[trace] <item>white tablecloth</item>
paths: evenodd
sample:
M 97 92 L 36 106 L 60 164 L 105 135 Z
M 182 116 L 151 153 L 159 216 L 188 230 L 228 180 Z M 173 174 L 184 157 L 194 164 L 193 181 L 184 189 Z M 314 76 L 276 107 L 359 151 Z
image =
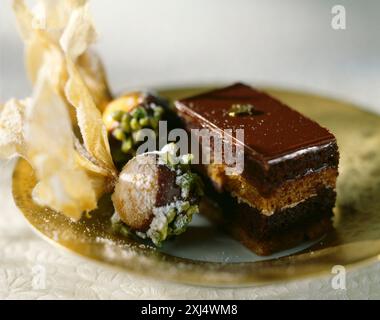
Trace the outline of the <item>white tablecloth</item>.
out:
M 174 84 L 178 85 L 199 83 L 243 81 L 289 87 L 326 94 L 363 104 L 367 108 L 380 112 L 380 39 L 377 32 L 380 26 L 380 2 L 375 0 L 358 1 L 344 1 L 347 13 L 347 31 L 336 31 L 331 28 L 331 8 L 337 1 L 271 0 L 260 1 L 196 0 L 192 1 L 178 0 L 159 1 L 151 0 L 112 1 L 114 7 L 109 7 L 110 1 L 92 0 L 92 6 L 101 37 L 98 48 L 104 58 L 112 86 L 116 91 L 125 86 L 158 86 Z M 222 289 L 188 286 L 142 278 L 82 259 L 52 246 L 36 236 L 15 207 L 10 192 L 11 162 L 0 162 L 0 298 L 28 298 L 32 299 L 63 298 L 73 299 L 100 298 L 136 299 L 143 298 L 225 299 L 244 298 L 297 298 L 301 299 L 312 298 L 380 298 L 380 263 L 347 273 L 347 290 L 333 290 L 330 276 L 325 277 L 252 288 Z M 0 102 L 12 96 L 22 97 L 29 94 L 29 87 L 22 66 L 22 45 L 16 34 L 14 21 L 7 1 L 0 2 Z
M 336 298 L 341 299 L 355 299 L 380 298 L 380 263 L 347 273 L 346 290 L 334 290 L 331 285 L 331 277 L 325 277 L 266 286 L 247 288 L 226 289 L 198 287 L 164 282 L 140 277 L 123 272 L 119 272 L 112 268 L 92 262 L 55 247 L 41 239 L 35 234 L 14 205 L 10 192 L 10 171 L 12 164 L 2 162 L 1 166 L 0 197 L 0 299 L 53 299 L 57 298 L 76 299 L 212 299 L 282 299 L 286 298 L 305 299 L 311 298 L 316 299 Z M 44 277 L 41 282 L 37 277 Z

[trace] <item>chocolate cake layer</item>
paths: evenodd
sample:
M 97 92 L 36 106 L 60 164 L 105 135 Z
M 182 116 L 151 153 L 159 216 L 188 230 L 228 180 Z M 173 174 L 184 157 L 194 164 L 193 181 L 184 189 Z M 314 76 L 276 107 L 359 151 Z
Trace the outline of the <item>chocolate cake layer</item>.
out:
M 281 210 L 270 216 L 261 215 L 259 210 L 253 208 L 243 203 L 237 203 L 234 201 L 225 200 L 223 203 L 227 206 L 226 215 L 233 214 L 229 217 L 225 216 L 227 220 L 238 225 L 244 226 L 245 229 L 257 239 L 268 239 L 281 233 L 288 233 L 289 230 L 295 228 L 303 228 L 305 225 L 317 222 L 322 218 L 327 216 L 331 217 L 336 198 L 336 194 L 333 189 L 320 189 L 317 195 L 301 202 L 295 206 Z
M 280 250 L 286 249 L 305 241 L 317 239 L 327 232 L 332 226 L 332 209 L 335 203 L 336 194 L 334 190 L 326 188 L 319 190 L 317 195 L 306 200 L 293 207 L 288 208 L 277 212 L 270 216 L 262 215 L 259 210 L 255 209 L 244 203 L 240 203 L 233 198 L 220 194 L 213 196 L 223 210 L 221 215 L 217 215 L 213 212 L 209 211 L 205 212 L 206 216 L 211 220 L 220 225 L 227 231 L 232 234 L 235 238 L 260 255 L 269 255 Z
M 267 256 L 280 251 L 292 248 L 306 241 L 311 241 L 320 239 L 328 230 L 332 229 L 332 224 L 331 217 L 323 217 L 322 219 L 313 223 L 306 224 L 301 228 L 294 228 L 285 233 L 274 235 L 270 238 L 264 240 L 255 238 L 239 225 L 230 230 L 231 235 L 243 244 L 249 249 L 262 256 Z
M 181 100 L 176 102 L 175 106 L 186 130 L 208 128 L 216 132 L 221 132 L 226 129 L 244 129 L 244 169 L 242 176 L 257 187 L 263 195 L 268 195 L 281 185 L 284 181 L 301 177 L 308 173 L 329 167 L 337 168 L 339 159 L 337 144 L 334 136 L 326 129 L 270 96 L 243 84 L 238 83 L 234 85 Z M 255 109 L 251 115 L 231 116 L 229 114 L 232 105 L 240 105 L 251 105 Z

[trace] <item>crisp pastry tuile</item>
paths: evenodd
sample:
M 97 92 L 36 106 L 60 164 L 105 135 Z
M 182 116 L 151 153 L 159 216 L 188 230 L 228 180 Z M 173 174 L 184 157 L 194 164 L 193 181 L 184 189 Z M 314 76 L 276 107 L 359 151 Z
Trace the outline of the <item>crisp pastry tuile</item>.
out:
M 101 113 L 98 109 L 88 88 L 75 63 L 77 57 L 81 55 L 92 42 L 95 33 L 88 12 L 87 5 L 74 11 L 64 32 L 60 41 L 62 47 L 65 53 L 66 64 L 69 77 L 65 87 L 65 93 L 68 100 L 76 109 L 76 114 L 79 127 L 82 135 L 84 146 L 96 164 L 102 169 L 108 172 L 110 176 L 116 176 L 116 172 L 111 155 L 108 140 L 106 127 L 103 122 Z
M 63 214 L 75 221 L 79 220 L 84 213 L 96 209 L 99 198 L 105 193 L 113 193 L 112 198 L 114 206 L 123 222 L 122 229 L 126 226 L 136 232 L 137 236 L 150 238 L 156 245 L 160 245 L 165 239 L 184 232 L 194 213 L 198 213 L 198 204 L 202 193 L 200 177 L 190 171 L 189 162 L 191 157 L 187 156 L 179 158 L 188 162 L 180 165 L 165 160 L 176 158 L 173 147 L 168 146 L 160 154 L 159 163 L 141 167 L 144 179 L 152 182 L 147 189 L 135 189 L 136 185 L 124 179 L 139 159 L 158 157 L 158 153 L 140 155 L 125 166 L 120 175 L 113 162 L 106 127 L 99 107 L 100 103 L 87 81 L 81 62 L 95 38 L 96 33 L 93 26 L 86 1 L 72 1 L 67 2 L 75 5 L 69 15 L 63 15 L 61 20 L 51 19 L 59 11 L 55 11 L 48 17 L 46 30 L 30 31 L 26 22 L 30 22 L 31 15 L 21 1 L 15 1 L 15 10 L 18 14 L 29 51 L 29 58 L 33 56 L 42 58 L 32 71 L 35 75 L 33 93 L 32 97 L 23 101 L 11 100 L 0 108 L 0 157 L 7 158 L 19 155 L 27 160 L 34 169 L 37 182 L 32 194 L 34 201 Z M 146 199 L 153 199 L 154 203 L 143 210 L 134 210 L 131 205 L 138 202 L 143 194 Z M 33 52 L 34 45 L 43 43 L 47 46 Z M 74 124 L 69 114 L 70 109 L 75 111 Z M 144 225 L 135 225 L 133 219 L 144 221 Z M 161 115 L 156 107 L 152 107 L 155 116 Z M 139 104 L 136 110 L 140 111 L 143 106 Z M 153 118 L 156 122 L 162 118 Z M 80 132 L 74 133 L 78 127 Z
M 63 213 L 74 220 L 78 220 L 83 212 L 95 209 L 97 205 L 97 191 L 93 184 L 92 180 L 87 174 L 85 169 L 78 165 L 76 161 L 76 150 L 74 144 L 74 136 L 69 116 L 65 105 L 61 98 L 55 94 L 50 81 L 50 67 L 46 64 L 40 72 L 32 98 L 23 101 L 9 100 L 1 110 L 0 119 L 0 155 L 4 158 L 9 158 L 19 155 L 27 159 L 34 169 L 38 182 L 33 191 L 33 199 L 38 203 Z
M 27 107 L 30 103 L 29 99 L 25 100 L 21 100 L 11 99 L 4 105 L 0 107 L 0 158 L 11 158 L 17 155 L 25 155 L 25 144 L 23 130 L 23 126 L 25 119 L 25 111 Z
M 75 161 L 74 137 L 69 116 L 66 107 L 60 98 L 54 94 L 48 79 L 48 74 L 43 79 L 39 80 L 32 103 L 27 113 L 25 125 L 25 143 L 27 147 L 26 157 L 34 168 L 38 182 L 33 191 L 33 197 L 36 202 L 63 213 L 74 220 L 78 220 L 83 212 L 92 210 L 97 207 L 97 196 L 91 180 L 84 169 Z
M 14 7 L 26 46 L 28 64 L 27 68 L 31 74 L 34 85 L 32 98 L 21 101 L 13 99 L 7 102 L 0 110 L 0 157 L 7 158 L 19 155 L 25 158 L 34 168 L 38 183 L 33 192 L 33 199 L 40 204 L 62 213 L 74 220 L 79 220 L 83 213 L 96 209 L 98 199 L 106 192 L 112 190 L 118 173 L 113 164 L 105 127 L 102 122 L 102 117 L 90 88 L 85 80 L 83 69 L 79 64 L 80 58 L 87 53 L 88 46 L 93 42 L 95 33 L 88 11 L 86 1 L 69 1 L 72 10 L 54 22 L 56 12 L 52 13 L 50 7 L 46 7 L 46 29 L 33 29 L 34 18 L 22 1 L 14 1 Z M 75 110 L 81 134 L 79 139 L 74 136 L 72 124 L 68 115 L 70 109 Z M 83 31 L 84 38 L 75 33 L 72 28 L 78 28 Z M 63 51 L 59 42 L 58 38 L 62 38 Z M 48 1 L 41 1 L 40 5 L 46 5 Z M 62 2 L 57 3 L 57 7 L 64 6 Z M 83 141 L 83 145 L 77 141 Z
M 68 77 L 65 58 L 60 46 L 59 42 L 73 14 L 79 10 L 83 10 L 87 5 L 87 0 L 73 0 L 59 1 L 39 0 L 36 6 L 31 10 L 26 6 L 23 0 L 13 0 L 13 7 L 17 20 L 20 33 L 25 45 L 25 57 L 27 73 L 33 85 L 36 83 L 39 71 L 46 62 L 46 58 L 54 61 L 54 67 L 51 71 L 51 80 L 54 90 L 65 102 L 71 115 L 72 121 L 75 121 L 75 113 L 66 100 L 64 89 Z M 75 63 L 85 82 L 92 96 L 97 107 L 102 110 L 111 99 L 111 95 L 108 85 L 104 68 L 98 56 L 88 48 L 86 41 L 86 49 L 81 54 L 76 57 Z M 91 21 L 88 21 L 80 26 L 89 28 L 92 23 Z M 92 42 L 95 40 L 96 34 L 94 30 Z M 82 43 L 82 39 L 77 40 Z

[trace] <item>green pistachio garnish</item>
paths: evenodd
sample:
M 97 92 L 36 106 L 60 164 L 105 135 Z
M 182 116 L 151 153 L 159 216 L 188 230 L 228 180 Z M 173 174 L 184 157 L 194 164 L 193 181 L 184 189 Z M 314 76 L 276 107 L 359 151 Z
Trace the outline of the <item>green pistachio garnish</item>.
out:
M 150 118 L 149 121 L 150 125 L 152 128 L 152 129 L 156 130 L 158 127 L 159 120 L 155 118 Z
M 118 110 L 114 112 L 113 111 L 112 118 L 116 121 L 121 121 L 123 115 L 123 111 L 119 110 Z
M 137 106 L 129 112 L 119 110 L 114 112 L 112 115 L 112 119 L 118 124 L 111 132 L 112 136 L 117 140 L 120 141 L 120 145 L 113 145 L 111 151 L 115 161 L 121 166 L 125 164 L 129 157 L 134 155 L 137 148 L 142 142 L 139 133 L 142 128 L 150 128 L 154 130 L 157 135 L 159 121 L 163 118 L 165 112 L 165 108 L 154 103 L 144 103 Z M 118 152 L 116 149 L 120 150 L 122 152 Z M 120 156 L 124 154 L 124 158 Z
M 119 128 L 115 128 L 117 129 L 113 130 L 112 134 L 117 140 L 122 141 L 126 138 L 123 130 Z
M 138 120 L 143 118 L 147 116 L 147 112 L 146 111 L 143 107 L 140 106 L 136 108 L 131 112 L 132 117 Z
M 126 121 L 122 121 L 120 124 L 121 129 L 126 133 L 130 133 L 131 132 L 131 128 L 130 123 L 127 119 Z
M 153 217 L 147 231 L 142 232 L 136 231 L 129 231 L 128 226 L 126 230 L 139 237 L 145 239 L 150 239 L 157 247 L 161 246 L 164 241 L 169 238 L 183 233 L 192 219 L 193 215 L 199 212 L 199 205 L 200 198 L 203 194 L 203 182 L 198 174 L 191 172 L 191 162 L 194 156 L 190 154 L 181 156 L 177 156 L 177 147 L 175 143 L 170 143 L 163 147 L 159 153 L 159 165 L 164 165 L 176 172 L 176 184 L 180 189 L 181 193 L 168 204 L 160 207 L 152 207 L 152 213 Z M 129 152 L 132 148 L 132 136 L 135 140 L 140 131 L 135 131 L 122 142 L 122 152 Z M 123 232 L 119 226 L 116 226 L 116 231 Z M 119 225 L 119 220 L 115 222 Z M 136 120 L 134 117 L 131 121 Z
M 136 118 L 132 118 L 130 122 L 130 126 L 133 131 L 137 131 L 137 130 L 141 129 L 141 125 L 140 127 L 139 122 Z
M 122 143 L 122 145 L 121 148 L 122 152 L 127 153 L 131 150 L 133 146 L 133 142 L 131 138 L 129 138 L 125 139 Z
M 199 197 L 203 195 L 203 183 L 201 179 L 198 174 L 189 171 L 184 173 L 184 174 L 177 177 L 177 184 L 181 187 L 182 197 L 187 199 L 192 192 Z
M 148 126 L 150 122 L 148 117 L 144 117 L 144 118 L 139 119 L 139 125 L 142 127 L 146 127 Z
M 228 115 L 232 117 L 244 115 L 252 115 L 252 114 L 254 110 L 254 106 L 250 104 L 233 104 L 228 112 Z
M 178 235 L 182 233 L 186 230 L 187 226 L 191 221 L 193 215 L 199 212 L 199 210 L 198 205 L 191 205 L 185 212 L 185 214 L 179 215 L 172 224 L 171 227 L 171 233 L 174 235 Z
M 122 112 L 121 121 L 123 123 L 129 123 L 131 119 L 132 118 L 130 114 L 126 112 Z
M 130 230 L 127 225 L 122 222 L 122 221 L 118 219 L 111 220 L 112 222 L 112 231 L 116 233 L 120 234 L 125 237 L 127 237 L 133 234 Z
M 158 208 L 159 212 L 157 212 L 153 220 L 149 230 L 143 235 L 151 239 L 156 246 L 160 247 L 165 240 L 169 238 L 180 234 L 186 231 L 188 225 L 191 221 L 193 215 L 199 212 L 198 205 L 192 205 L 187 201 L 179 201 L 169 205 L 165 208 Z M 158 224 L 155 223 L 155 219 L 156 219 L 162 222 Z

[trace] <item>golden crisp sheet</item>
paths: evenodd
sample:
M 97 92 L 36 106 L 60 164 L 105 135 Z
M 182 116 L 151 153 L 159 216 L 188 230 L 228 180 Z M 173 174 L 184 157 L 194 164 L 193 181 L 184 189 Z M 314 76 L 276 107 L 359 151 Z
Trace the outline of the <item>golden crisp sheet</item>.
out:
M 15 99 L 11 99 L 4 105 L 0 106 L 0 158 L 11 158 L 18 155 L 25 155 L 25 144 L 23 130 L 23 125 L 25 121 L 25 111 L 30 102 L 29 100 L 19 101 Z
M 16 17 L 20 33 L 25 45 L 25 57 L 27 73 L 33 84 L 36 82 L 39 71 L 47 58 L 55 59 L 55 70 L 52 80 L 54 90 L 65 100 L 64 89 L 67 79 L 67 69 L 65 65 L 65 58 L 59 45 L 59 41 L 66 29 L 73 14 L 78 10 L 87 6 L 87 0 L 68 0 L 62 1 L 40 0 L 31 11 L 22 0 L 14 0 L 13 7 Z M 102 110 L 111 98 L 104 68 L 98 56 L 92 50 L 83 50 L 82 54 L 78 55 L 75 62 L 98 108 Z M 94 41 L 97 33 L 94 30 Z M 79 36 L 76 33 L 75 39 Z
M 46 73 L 42 72 L 39 77 L 30 108 L 27 111 L 25 125 L 25 143 L 27 147 L 26 157 L 33 167 L 39 182 L 33 192 L 33 197 L 39 204 L 48 206 L 53 209 L 66 215 L 75 220 L 81 217 L 82 212 L 92 210 L 97 207 L 97 198 L 91 180 L 83 169 L 76 161 L 74 142 L 74 136 L 68 112 L 64 103 L 54 92 L 51 87 L 52 85 L 49 79 L 48 67 Z
M 32 97 L 22 101 L 12 99 L 0 107 L 0 157 L 7 158 L 17 155 L 26 158 L 35 170 L 38 183 L 33 192 L 33 197 L 36 202 L 62 213 L 74 220 L 78 220 L 82 214 L 96 208 L 99 197 L 105 192 L 111 191 L 117 173 L 112 160 L 106 129 L 103 123 L 100 110 L 102 104 L 110 98 L 103 68 L 100 60 L 89 51 L 89 46 L 96 40 L 96 34 L 86 0 L 55 1 L 41 0 L 33 11 L 29 10 L 21 0 L 14 0 L 14 8 L 22 37 L 25 43 L 26 55 L 26 67 L 34 86 Z M 75 137 L 73 130 L 78 125 L 81 137 Z

